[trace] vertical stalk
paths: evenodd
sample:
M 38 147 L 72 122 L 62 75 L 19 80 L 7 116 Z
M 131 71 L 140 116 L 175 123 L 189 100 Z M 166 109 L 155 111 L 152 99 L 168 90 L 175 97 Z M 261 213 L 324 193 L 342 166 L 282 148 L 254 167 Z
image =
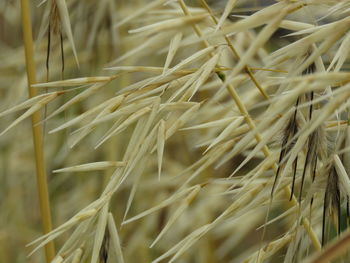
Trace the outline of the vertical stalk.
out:
M 254 122 L 244 104 L 241 100 L 233 85 L 229 83 L 226 87 L 231 97 L 234 101 L 242 116 L 244 116 L 246 122 L 249 126 L 250 130 L 255 131 L 255 138 L 258 143 L 262 140 L 261 134 L 257 130 L 256 126 Z M 303 216 L 302 221 L 303 225 L 310 238 L 310 239 L 316 250 L 321 250 L 321 245 L 316 234 L 310 224 L 308 220 Z M 184 0 L 180 0 L 178 1 L 183 12 L 186 16 L 190 16 L 191 14 L 186 5 Z M 203 33 L 197 24 L 193 24 L 192 26 L 194 30 L 199 37 L 202 37 Z M 263 154 L 267 157 L 271 155 L 269 148 L 265 145 L 262 149 Z M 290 203 L 293 206 L 299 207 L 299 203 L 293 194 Z M 287 186 L 283 188 L 287 196 L 291 196 L 291 189 Z M 275 162 L 272 167 L 273 171 L 276 173 L 278 168 Z M 203 40 L 203 44 L 207 47 L 211 44 L 206 40 Z M 204 5 L 204 7 L 209 7 L 208 5 Z M 209 11 L 209 15 L 213 13 Z M 202 3 L 206 1 L 201 1 Z M 231 44 L 232 48 L 234 46 Z M 212 54 L 209 55 L 212 56 Z
M 42 224 L 44 233 L 50 232 L 52 228 L 50 208 L 48 190 L 45 164 L 44 160 L 43 143 L 42 126 L 38 124 L 40 120 L 40 111 L 33 113 L 31 118 L 32 124 L 33 140 L 35 156 L 36 169 L 38 193 L 42 220 Z M 36 70 L 34 60 L 32 32 L 29 3 L 28 0 L 21 0 L 21 13 L 23 36 L 23 40 L 25 52 L 25 59 L 27 75 L 29 96 L 30 98 L 37 95 L 37 90 L 31 87 L 32 84 L 36 83 Z M 54 257 L 55 251 L 53 242 L 51 240 L 45 247 L 46 262 L 49 263 Z

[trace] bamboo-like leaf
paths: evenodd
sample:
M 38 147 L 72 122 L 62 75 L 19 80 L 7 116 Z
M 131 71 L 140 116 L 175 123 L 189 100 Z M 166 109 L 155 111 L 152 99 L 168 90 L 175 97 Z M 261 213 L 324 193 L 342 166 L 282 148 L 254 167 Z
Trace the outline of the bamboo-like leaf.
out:
M 308 29 L 316 27 L 312 24 L 306 23 L 304 22 L 288 20 L 285 19 L 281 22 L 280 27 L 283 28 L 294 31 L 299 31 Z
M 252 15 L 233 24 L 224 28 L 216 33 L 212 34 L 207 34 L 200 38 L 195 40 L 189 41 L 184 41 L 184 45 L 194 44 L 198 42 L 219 36 L 240 32 L 246 31 L 250 29 L 258 27 L 267 23 L 272 20 L 270 19 L 275 17 L 287 6 L 283 1 L 278 3 L 274 4 L 260 10 Z M 289 6 L 290 9 L 296 8 L 302 4 L 298 3 L 295 3 Z
M 40 101 L 44 98 L 52 95 L 53 94 L 57 94 L 57 92 L 53 92 L 53 93 L 42 94 L 29 99 L 15 106 L 0 113 L 0 117 L 2 117 L 9 114 L 28 108 L 34 105 Z
M 117 231 L 113 217 L 111 213 L 109 213 L 108 216 L 108 228 L 111 238 L 112 243 L 112 247 L 114 250 L 116 254 L 118 261 L 116 262 L 120 263 L 124 263 L 123 253 L 122 252 L 119 235 Z
M 126 115 L 135 113 L 135 109 L 136 110 L 151 102 L 158 98 L 154 97 L 146 99 L 141 102 L 136 103 L 132 103 L 129 105 L 115 111 L 114 112 L 114 108 L 119 106 L 123 99 L 123 94 L 121 99 L 116 99 L 115 103 L 112 103 L 97 115 L 95 119 L 91 122 L 84 126 L 74 132 L 75 137 L 69 147 L 73 147 L 87 135 L 99 124 L 119 117 L 117 120 L 105 136 L 109 136 L 113 131 L 119 127 L 124 120 L 124 118 L 119 118 Z M 104 137 L 99 141 L 106 140 L 106 137 Z
M 185 59 L 175 66 L 167 71 L 166 75 L 169 75 L 181 69 L 185 66 L 196 61 L 202 57 L 214 51 L 215 47 L 211 46 L 210 46 L 195 53 L 189 57 Z
M 341 35 L 341 33 L 346 31 L 350 22 L 350 20 L 347 16 L 346 18 L 340 20 L 326 25 L 320 29 L 311 34 L 280 49 L 272 54 L 273 58 L 277 58 L 273 62 L 273 64 L 279 63 L 288 57 L 293 57 L 299 54 L 305 54 L 309 48 L 312 44 L 325 39 L 330 36 L 334 37 L 334 34 L 331 33 L 335 32 Z M 300 70 L 303 71 L 305 68 Z
M 78 248 L 75 252 L 72 260 L 72 263 L 80 263 L 83 253 L 83 249 L 82 248 Z
M 167 223 L 159 234 L 150 246 L 151 249 L 162 237 L 167 231 L 181 215 L 190 204 L 196 196 L 202 187 L 198 186 L 192 190 L 189 194 L 181 203 L 174 213 L 169 219 Z
M 93 20 L 93 24 L 90 31 L 88 40 L 87 41 L 87 45 L 90 50 L 96 38 L 98 27 L 106 12 L 106 10 L 108 7 L 109 0 L 102 0 L 99 2 L 99 6 L 98 4 L 95 17 Z
M 337 63 L 334 69 L 335 72 L 337 72 L 340 70 L 347 58 L 349 53 L 350 53 L 350 33 L 348 33 L 344 39 L 342 43 L 334 57 L 331 63 L 328 68 L 328 70 L 329 70 L 334 67 L 335 63 Z M 346 54 L 348 55 L 345 55 Z
M 181 41 L 182 37 L 182 33 L 181 32 L 177 34 L 172 38 L 172 39 L 170 43 L 169 48 L 168 54 L 166 58 L 166 61 L 163 68 L 163 74 L 165 74 L 165 73 L 169 67 L 179 47 L 179 45 Z
M 57 6 L 58 7 L 61 20 L 63 23 L 63 27 L 67 36 L 72 49 L 77 66 L 79 67 L 79 62 L 75 46 L 74 42 L 73 33 L 72 33 L 70 20 L 67 6 L 65 0 L 56 0 Z
M 93 208 L 89 209 L 84 209 L 77 214 L 66 222 L 60 226 L 49 233 L 35 240 L 26 246 L 30 246 L 36 243 L 40 242 L 40 244 L 28 255 L 31 255 L 44 246 L 49 242 L 53 240 L 75 225 L 93 216 L 97 213 L 97 210 Z
M 217 120 L 214 121 L 201 124 L 189 127 L 183 128 L 180 130 L 192 130 L 201 129 L 216 128 L 221 127 L 221 126 L 230 124 L 233 121 L 238 118 L 241 118 L 239 117 L 229 117 L 225 118 Z
M 117 135 L 117 134 L 125 129 L 134 122 L 138 120 L 139 118 L 148 113 L 152 109 L 149 107 L 145 107 L 136 112 L 131 115 L 122 123 L 115 129 L 104 136 L 102 140 L 95 146 L 95 149 L 99 147 L 101 145 L 112 136 Z
M 207 224 L 194 231 L 188 236 L 182 240 L 177 244 L 170 249 L 162 255 L 157 258 L 150 263 L 157 263 L 174 254 L 182 247 L 184 247 L 184 245 L 188 244 L 189 240 L 199 235 L 199 234 L 207 229 L 209 224 Z
M 104 170 L 115 167 L 122 167 L 126 165 L 126 162 L 110 161 L 103 161 L 99 162 L 95 162 L 69 167 L 64 168 L 52 171 L 55 173 L 72 172 L 86 172 L 93 171 Z
M 235 7 L 237 0 L 228 0 L 227 2 L 223 13 L 219 20 L 217 25 L 215 31 L 218 31 L 222 26 L 224 22 L 234 7 Z
M 106 83 L 98 83 L 100 84 L 95 84 L 86 90 L 85 90 L 77 95 L 67 102 L 65 103 L 47 117 L 46 120 L 47 120 L 62 112 L 68 108 L 69 107 L 87 98 L 100 89 L 105 86 Z
M 123 102 L 124 98 L 125 97 L 121 95 L 110 99 L 90 109 L 82 114 L 78 115 L 78 116 L 71 120 L 66 122 L 60 126 L 50 131 L 49 133 L 54 133 L 67 128 L 81 121 L 87 117 L 93 114 L 102 109 L 104 109 L 99 115 L 101 116 L 105 110 L 110 112 L 113 109 L 119 107 L 119 105 Z
M 145 168 L 145 165 L 148 159 L 149 158 L 146 158 L 141 161 L 142 163 L 137 167 L 135 173 L 134 171 L 134 176 L 135 178 L 133 183 L 132 188 L 130 192 L 126 206 L 125 212 L 124 213 L 123 220 L 124 222 L 126 218 L 130 209 L 136 193 L 137 188 L 138 188 L 141 176 Z
M 89 228 L 90 230 L 93 225 L 94 221 L 94 218 L 89 218 L 83 222 L 78 225 L 74 231 L 66 241 L 64 244 L 57 253 L 60 254 L 64 255 L 70 252 L 74 253 L 75 254 L 79 254 L 79 250 L 83 250 L 85 246 L 84 242 L 78 242 L 84 240 L 89 236 Z M 75 252 L 75 253 L 72 251 L 76 248 L 77 248 Z
M 207 63 L 203 64 L 203 66 L 198 70 L 202 72 L 196 81 L 188 90 L 183 96 L 180 100 L 181 101 L 187 100 L 190 101 L 197 91 L 198 91 L 199 87 L 203 85 L 213 71 L 219 60 L 221 51 L 219 53 L 213 56 Z
M 243 120 L 243 118 L 241 117 L 239 117 L 236 119 L 231 123 L 221 132 L 219 136 L 217 136 L 214 140 L 208 147 L 205 151 L 204 154 L 210 150 L 210 149 L 216 145 L 221 142 L 229 136 L 231 132 L 239 126 Z
M 194 186 L 182 190 L 170 196 L 170 197 L 163 201 L 159 204 L 137 215 L 123 222 L 122 225 L 128 224 L 139 219 L 159 210 L 177 201 L 189 192 L 193 190 L 196 187 Z
M 288 9 L 286 8 L 280 12 L 277 16 L 275 16 L 273 20 L 265 26 L 263 30 L 260 32 L 258 36 L 246 52 L 239 61 L 238 66 L 237 64 L 233 71 L 232 74 L 234 76 L 240 72 L 249 62 L 253 56 L 254 56 L 258 49 L 262 47 L 274 32 L 278 29 L 280 24 L 282 20 L 288 13 Z
M 32 106 L 24 113 L 8 126 L 4 131 L 0 133 L 0 136 L 4 135 L 7 132 L 12 128 L 18 124 L 25 119 L 29 117 L 35 112 L 36 112 L 44 107 L 51 101 L 57 97 L 57 93 L 53 93 L 43 98 L 37 102 Z
M 280 118 L 274 126 L 270 129 L 266 135 L 258 144 L 249 154 L 244 160 L 235 170 L 232 174 L 231 176 L 232 176 L 238 171 L 250 160 L 264 147 L 267 145 L 268 141 L 270 141 L 273 136 L 276 136 L 277 132 L 281 130 L 286 121 L 290 116 L 290 114 L 286 114 L 281 118 Z
M 160 43 L 165 40 L 164 39 L 166 33 L 162 32 L 162 33 L 157 34 L 149 38 L 145 41 L 139 45 L 115 59 L 110 62 L 109 65 L 114 65 L 118 64 L 123 61 L 129 58 L 137 56 L 141 56 L 140 55 L 139 53 L 148 49 L 149 48 L 159 46 L 159 42 Z M 160 0 L 162 1 L 164 0 Z
M 201 14 L 196 16 L 188 17 L 183 17 L 166 20 L 149 25 L 139 28 L 131 30 L 129 30 L 129 33 L 138 33 L 145 32 L 149 31 L 149 33 L 162 31 L 166 31 L 177 27 L 180 27 L 187 24 L 196 23 L 202 20 L 207 17 L 207 14 Z
M 202 71 L 203 70 L 198 69 L 195 73 L 191 74 L 190 77 L 185 83 L 182 87 L 172 94 L 170 98 L 167 101 L 167 103 L 171 103 L 173 101 L 182 93 L 187 90 L 190 86 L 194 84 L 200 75 Z M 183 101 L 184 100 L 180 101 L 183 102 Z
M 168 111 L 170 112 L 178 110 L 186 110 L 196 105 L 198 103 L 196 102 L 168 102 L 170 103 L 165 103 L 160 105 L 160 110 L 163 111 Z
M 334 165 L 337 172 L 340 183 L 341 188 L 349 197 L 350 195 L 350 181 L 349 176 L 346 171 L 338 155 L 336 153 L 334 156 Z
M 98 263 L 98 260 L 103 240 L 106 231 L 108 212 L 108 204 L 105 204 L 100 213 L 97 224 L 95 235 L 92 252 L 91 263 Z
M 87 77 L 71 79 L 56 81 L 44 83 L 33 84 L 32 87 L 35 88 L 46 88 L 63 87 L 82 86 L 82 85 L 91 84 L 102 82 L 108 82 L 113 79 L 112 78 L 107 76 L 100 76 L 96 77 Z
M 157 146 L 158 164 L 158 177 L 160 181 L 162 163 L 164 151 L 165 137 L 165 130 L 166 132 L 165 126 L 165 122 L 166 121 L 162 120 L 159 122 L 159 126 L 157 138 Z
M 115 25 L 113 26 L 115 27 L 119 27 L 124 24 L 132 20 L 141 15 L 146 13 L 150 10 L 155 8 L 158 6 L 159 6 L 165 2 L 167 0 L 156 0 L 139 9 L 135 12 L 131 13 L 133 14 L 125 18 Z
M 199 109 L 200 105 L 200 103 L 197 103 L 197 104 L 190 108 L 175 121 L 172 126 L 168 127 L 170 128 L 166 130 L 166 134 L 165 139 L 167 139 L 170 137 L 179 129 L 192 117 L 194 112 L 195 112 Z
M 60 256 L 56 256 L 51 262 L 52 263 L 62 263 L 64 261 L 63 257 L 59 255 Z

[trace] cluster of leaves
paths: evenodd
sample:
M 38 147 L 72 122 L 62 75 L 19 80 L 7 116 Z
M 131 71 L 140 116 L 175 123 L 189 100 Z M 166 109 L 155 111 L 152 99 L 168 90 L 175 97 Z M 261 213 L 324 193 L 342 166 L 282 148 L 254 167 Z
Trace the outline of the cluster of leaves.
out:
M 349 246 L 346 238 L 339 238 L 337 243 L 327 245 L 345 230 L 349 222 L 350 170 L 348 113 L 350 90 L 350 75 L 347 71 L 350 46 L 350 2 L 326 0 L 284 0 L 266 5 L 263 1 L 224 1 L 223 10 L 216 10 L 204 0 L 199 0 L 191 6 L 183 0 L 137 1 L 137 8 L 130 2 L 107 0 L 97 1 L 70 1 L 68 8 L 64 0 L 49 0 L 45 3 L 37 42 L 38 66 L 42 82 L 31 86 L 41 91 L 40 95 L 21 102 L 0 113 L 0 117 L 18 112 L 22 112 L 0 132 L 5 136 L 35 111 L 42 110 L 45 129 L 45 146 L 49 152 L 46 165 L 55 173 L 68 173 L 69 177 L 51 176 L 53 182 L 69 189 L 57 189 L 52 203 L 53 211 L 66 210 L 64 217 L 75 213 L 52 231 L 29 244 L 35 252 L 56 238 L 61 245 L 53 262 L 160 262 L 166 259 L 171 262 L 282 262 L 313 262 L 348 256 L 342 251 Z M 11 51 L 13 55 L 4 59 L 8 72 L 12 72 L 21 51 Z M 75 181 L 71 178 L 76 171 L 85 178 Z M 6 91 L 5 101 L 14 98 L 13 91 Z M 61 221 L 54 216 L 54 225 Z

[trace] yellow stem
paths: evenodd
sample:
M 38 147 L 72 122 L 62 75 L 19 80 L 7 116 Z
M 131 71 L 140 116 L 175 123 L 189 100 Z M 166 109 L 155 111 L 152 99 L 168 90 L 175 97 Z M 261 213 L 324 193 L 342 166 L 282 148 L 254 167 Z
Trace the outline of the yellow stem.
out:
M 37 124 L 40 122 L 40 112 L 34 112 L 31 118 L 32 124 L 33 140 L 35 156 L 36 169 L 38 192 L 41 213 L 43 230 L 45 234 L 51 231 L 52 226 L 48 190 L 44 158 L 43 145 L 42 126 Z M 31 85 L 36 83 L 36 70 L 34 60 L 32 32 L 29 3 L 28 0 L 21 0 L 21 14 L 22 22 L 23 38 L 25 53 L 25 59 L 27 75 L 29 96 L 31 98 L 37 95 L 36 89 L 32 88 Z M 55 257 L 55 251 L 53 242 L 51 241 L 45 246 L 46 262 L 49 263 Z
M 245 71 L 248 75 L 252 81 L 258 89 L 262 95 L 265 99 L 269 99 L 269 96 L 261 86 L 253 74 L 250 67 L 247 65 L 243 67 Z M 227 44 L 231 51 L 238 60 L 240 60 L 240 56 L 233 45 L 229 38 L 225 35 L 224 36 L 225 40 Z M 207 10 L 215 24 L 218 24 L 218 20 L 217 19 L 214 15 L 211 9 L 205 0 L 200 0 L 205 9 Z
M 260 133 L 258 132 L 255 124 L 244 104 L 243 104 L 236 91 L 234 87 L 230 83 L 226 87 L 230 95 L 235 102 L 240 112 L 244 117 L 246 122 L 251 130 L 255 132 L 255 138 L 257 142 L 261 142 L 262 138 Z M 321 250 L 321 245 L 318 239 L 316 234 L 310 225 L 309 221 L 305 218 L 302 218 L 302 223 L 304 227 L 310 238 L 310 239 L 316 250 Z M 188 16 L 191 15 L 186 5 L 183 0 L 179 0 L 180 7 L 182 8 L 184 14 Z M 271 155 L 269 148 L 265 145 L 262 149 L 263 154 L 267 157 Z M 192 25 L 194 30 L 199 37 L 203 35 L 197 24 Z M 294 195 L 293 196 L 290 204 L 299 208 L 299 204 Z M 283 189 L 287 197 L 290 196 L 291 192 L 290 188 L 287 186 Z M 206 47 L 210 46 L 209 41 L 203 40 L 203 43 Z M 272 167 L 275 173 L 277 172 L 277 165 L 275 162 Z M 235 51 L 231 42 L 227 38 L 229 46 L 233 48 L 232 51 Z M 206 1 L 201 0 L 202 3 Z M 208 8 L 208 5 L 204 6 Z

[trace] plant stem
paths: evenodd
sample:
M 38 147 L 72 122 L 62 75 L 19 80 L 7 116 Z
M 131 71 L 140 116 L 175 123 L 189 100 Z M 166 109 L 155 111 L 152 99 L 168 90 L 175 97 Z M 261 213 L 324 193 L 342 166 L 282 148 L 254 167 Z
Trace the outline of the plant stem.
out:
M 261 142 L 262 138 L 261 134 L 258 132 L 255 124 L 249 113 L 232 84 L 228 84 L 226 87 L 229 94 L 234 101 L 242 116 L 244 116 L 246 122 L 250 129 L 250 130 L 255 131 L 255 138 L 257 142 Z M 321 250 L 321 245 L 319 241 L 315 232 L 307 219 L 303 217 L 302 219 L 302 223 L 305 229 L 309 236 L 312 243 L 316 250 Z M 179 4 L 185 16 L 192 16 L 186 5 L 184 0 L 179 0 Z M 194 30 L 199 37 L 202 37 L 203 35 L 198 25 L 194 24 L 192 26 Z M 263 154 L 267 157 L 271 155 L 269 148 L 265 144 L 262 148 Z M 291 205 L 294 206 L 299 207 L 299 203 L 293 194 L 291 201 Z M 284 188 L 285 194 L 291 196 L 291 189 L 287 186 Z M 211 46 L 207 40 L 202 40 L 205 47 Z M 277 166 L 275 162 L 272 167 L 272 168 L 275 173 L 277 172 Z M 232 43 L 230 46 L 233 47 Z
M 306 263 L 326 263 L 336 259 L 342 256 L 348 252 L 349 251 L 350 243 L 350 229 L 349 229 L 342 233 L 340 237 L 330 243 L 321 251 L 315 252 L 315 254 L 310 256 L 303 261 L 301 262 Z M 345 261 L 340 261 L 343 262 Z
M 41 213 L 43 230 L 45 234 L 51 231 L 52 226 L 48 190 L 44 158 L 43 143 L 42 126 L 37 124 L 40 122 L 40 112 L 34 112 L 31 118 L 32 124 L 33 140 L 35 156 L 36 169 L 38 193 Z M 25 59 L 27 75 L 29 96 L 31 98 L 37 95 L 36 89 L 32 88 L 31 85 L 36 83 L 36 70 L 34 60 L 32 32 L 29 3 L 28 0 L 21 0 L 21 15 L 22 21 L 23 39 L 25 51 Z M 46 262 L 49 263 L 54 258 L 55 252 L 53 241 L 51 241 L 45 246 Z
M 252 81 L 258 89 L 262 95 L 265 99 L 269 99 L 269 96 L 259 83 L 253 74 L 250 67 L 247 64 L 244 68 L 245 71 L 248 75 Z M 227 35 L 224 35 L 225 40 L 236 59 L 240 60 L 241 59 L 240 56 L 233 45 L 231 41 Z M 217 26 L 218 22 L 218 21 L 211 9 L 207 3 L 206 0 L 200 0 L 201 3 L 203 7 L 207 10 L 211 17 L 213 21 Z

